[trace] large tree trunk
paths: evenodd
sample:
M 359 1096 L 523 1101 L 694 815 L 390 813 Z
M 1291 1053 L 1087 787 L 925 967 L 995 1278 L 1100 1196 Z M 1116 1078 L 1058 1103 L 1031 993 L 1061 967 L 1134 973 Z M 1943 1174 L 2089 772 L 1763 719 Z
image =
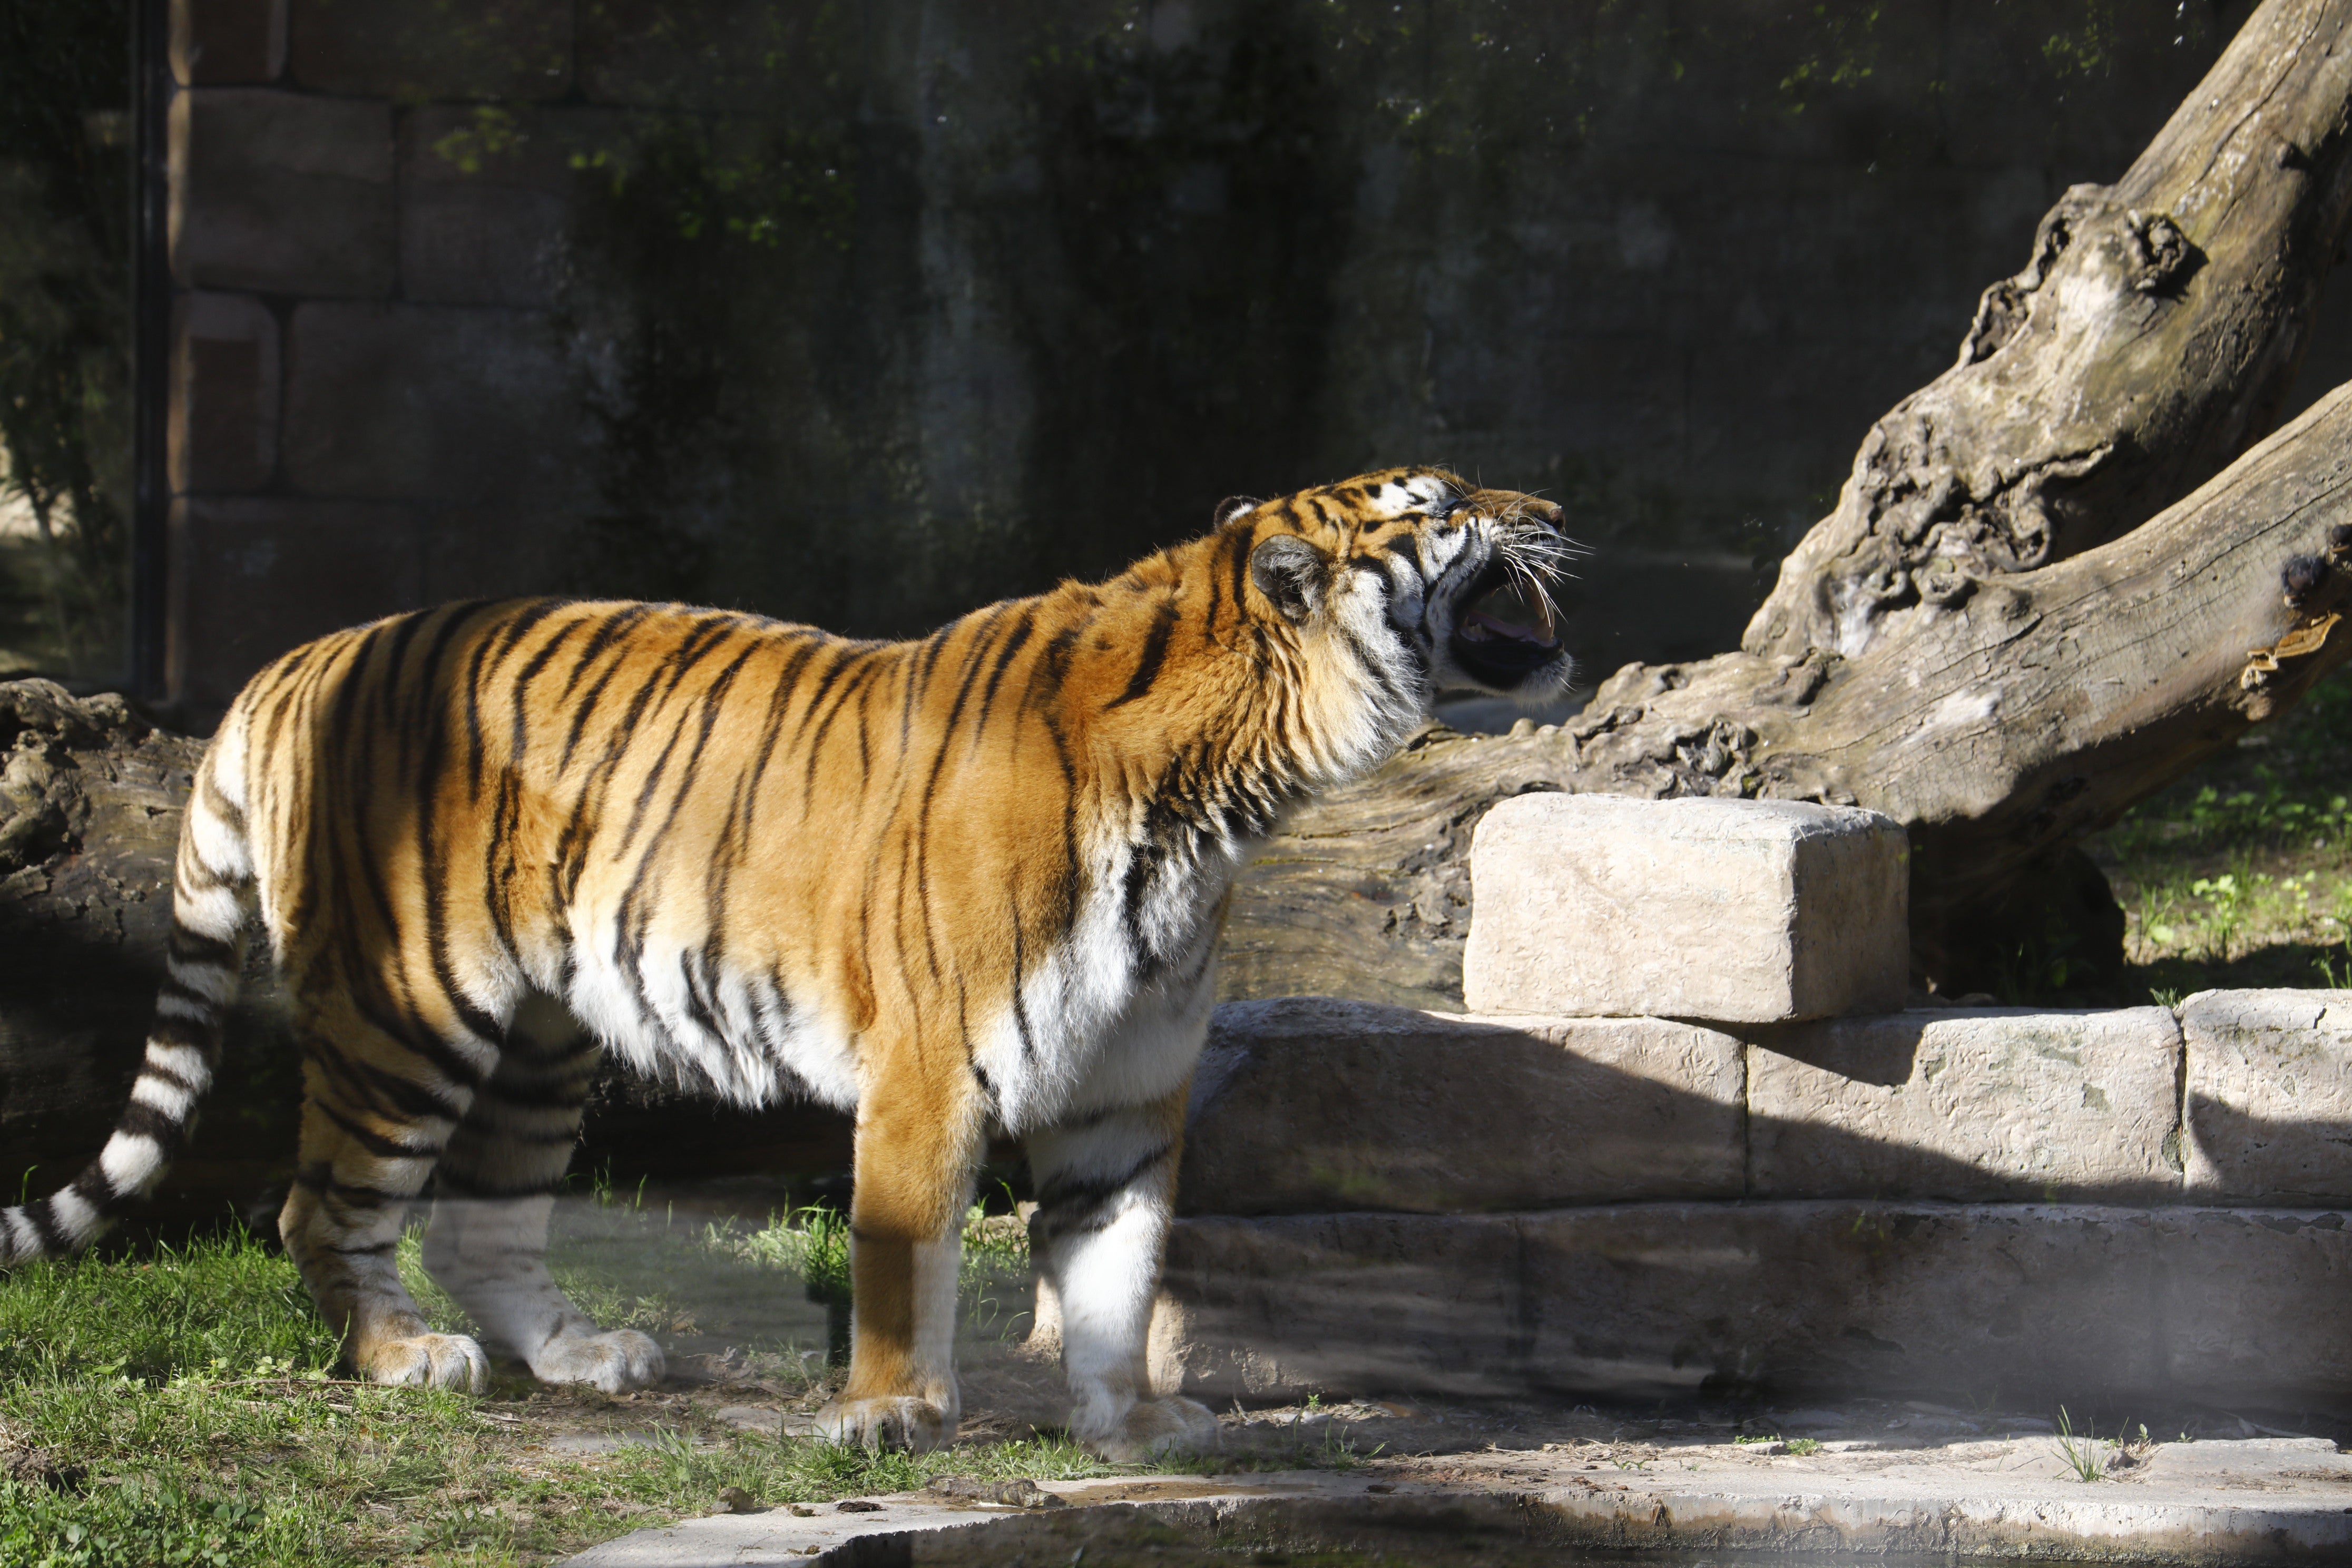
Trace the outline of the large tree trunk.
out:
M 1838 504 L 1790 555 L 1738 650 L 1698 664 L 1625 668 L 1601 686 L 1585 714 L 1562 730 L 1486 740 L 1433 732 L 1370 780 L 1304 809 L 1251 872 L 1234 904 L 1224 973 L 1228 995 L 1320 992 L 1457 1005 L 1471 829 L 1492 802 L 1532 788 L 1663 795 L 1730 794 L 1863 804 L 1896 816 L 1914 836 L 1914 957 L 1920 979 L 1948 991 L 1974 991 L 2065 960 L 2077 984 L 2120 967 L 2122 916 L 2076 841 L 2299 697 L 2352 643 L 2329 635 L 2351 557 L 2338 542 L 2347 416 L 2339 395 L 2186 500 L 2275 418 L 2352 206 L 2352 0 L 2269 0 L 2132 168 L 2115 186 L 2074 186 L 2042 220 L 2025 269 L 1987 289 L 1952 368 L 1880 420 L 1865 437 Z

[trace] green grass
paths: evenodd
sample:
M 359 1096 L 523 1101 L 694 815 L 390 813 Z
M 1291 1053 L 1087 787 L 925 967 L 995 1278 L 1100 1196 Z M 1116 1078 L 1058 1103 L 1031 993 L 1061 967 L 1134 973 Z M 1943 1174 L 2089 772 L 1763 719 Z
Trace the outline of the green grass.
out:
M 2175 1002 L 2196 990 L 2230 986 L 2352 986 L 2352 669 L 2329 677 L 2300 705 L 2140 805 L 2085 847 L 2105 872 L 2126 916 L 2127 994 L 2100 1000 Z
M 35 1448 L 74 1481 L 61 1489 L 0 1479 L 0 1565 L 544 1563 L 631 1529 L 711 1510 L 719 1489 L 740 1485 L 763 1507 L 909 1489 L 945 1471 L 990 1479 L 1074 1479 L 1108 1471 L 1058 1434 L 968 1443 L 929 1456 L 882 1455 L 743 1432 L 712 1419 L 719 1402 L 781 1396 L 813 1407 L 835 1374 L 792 1339 L 762 1342 L 742 1305 L 825 1291 L 824 1259 L 845 1241 L 835 1219 L 807 1212 L 761 1228 L 678 1220 L 674 1214 L 610 1200 L 572 1215 L 553 1257 L 571 1287 L 608 1316 L 688 1338 L 711 1326 L 749 1357 L 756 1382 L 701 1396 L 689 1390 L 615 1400 L 586 1390 L 544 1391 L 514 1368 L 499 1368 L 488 1396 L 373 1387 L 335 1374 L 336 1344 L 285 1258 L 241 1235 L 130 1256 L 28 1265 L 0 1280 L 0 1459 Z M 1018 1226 L 973 1215 L 966 1307 L 1018 1295 L 1003 1273 L 1026 1260 Z M 636 1440 L 608 1452 L 573 1453 L 544 1446 L 556 1432 L 626 1429 Z M 415 1267 L 414 1235 L 404 1245 L 404 1271 L 436 1327 L 465 1326 Z M 707 1322 L 697 1317 L 716 1281 L 736 1287 Z

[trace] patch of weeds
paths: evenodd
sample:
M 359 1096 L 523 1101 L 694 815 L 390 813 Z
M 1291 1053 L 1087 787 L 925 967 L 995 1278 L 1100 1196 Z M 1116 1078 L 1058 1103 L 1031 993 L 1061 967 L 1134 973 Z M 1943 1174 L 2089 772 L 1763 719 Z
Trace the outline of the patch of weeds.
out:
M 153 1476 L 132 1475 L 74 1496 L 0 1478 L 0 1562 L 49 1568 L 121 1568 L 124 1565 L 201 1565 L 205 1568 L 296 1562 L 335 1563 L 350 1560 L 310 1531 L 289 1510 L 272 1509 L 236 1492 L 214 1492 Z
M 2164 1003 L 2208 988 L 2352 984 L 2352 797 L 2342 783 L 2352 767 L 2352 673 L 2338 671 L 2288 713 L 2252 732 L 2181 781 L 2142 802 L 2084 847 L 2105 873 L 2126 914 L 2127 977 L 2107 1002 L 2126 1003 L 2148 994 Z
M 2087 1483 L 2102 1480 L 2107 1473 L 2110 1454 L 2103 1452 L 2094 1428 L 2088 1426 L 2083 1434 L 2077 1436 L 2073 1429 L 2067 1410 L 2062 1405 L 2059 1412 L 2057 1445 L 2065 1466 L 2082 1481 Z M 2109 1440 L 2105 1446 L 2110 1451 L 2116 1446 Z
M 1800 1457 L 1811 1456 L 1820 1451 L 1822 1445 L 1819 1439 L 1808 1437 L 1788 1439 L 1788 1450 L 1790 1455 Z

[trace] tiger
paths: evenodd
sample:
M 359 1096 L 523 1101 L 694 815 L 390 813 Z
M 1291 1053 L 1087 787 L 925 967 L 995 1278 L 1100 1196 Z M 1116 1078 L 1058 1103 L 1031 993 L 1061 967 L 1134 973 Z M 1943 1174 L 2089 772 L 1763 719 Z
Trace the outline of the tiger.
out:
M 1452 689 L 1543 700 L 1570 681 L 1550 593 L 1570 549 L 1555 503 L 1412 467 L 1216 510 L 1210 530 L 1114 577 L 985 606 L 917 641 L 859 641 L 728 609 L 547 598 L 457 603 L 394 616 L 295 647 L 256 675 L 229 707 L 195 774 L 177 845 L 166 965 L 129 1105 L 100 1155 L 61 1191 L 0 1213 L 0 1265 L 79 1250 L 157 1184 L 214 1077 L 251 925 L 259 925 L 291 1002 L 302 1081 L 297 1161 L 278 1236 L 356 1374 L 380 1383 L 484 1391 L 490 1346 L 544 1381 L 625 1393 L 666 1376 L 662 1347 L 635 1330 L 600 1331 L 549 1276 L 547 1229 L 603 1056 L 751 1108 L 799 1095 L 854 1112 L 850 1367 L 818 1426 L 838 1443 L 921 1450 L 952 1439 L 961 1412 L 952 1354 L 961 1224 L 991 1133 L 1021 1141 L 1032 1173 L 1032 1258 L 1059 1303 L 1072 1437 L 1111 1460 L 1214 1445 L 1217 1421 L 1201 1404 L 1151 1384 L 1145 1346 L 1171 1216 L 1188 1088 L 1213 1005 L 1215 946 L 1236 871 L 1296 804 L 1390 757 Z M 422 1262 L 478 1333 L 436 1332 L 401 1282 L 394 1250 L 430 1179 Z

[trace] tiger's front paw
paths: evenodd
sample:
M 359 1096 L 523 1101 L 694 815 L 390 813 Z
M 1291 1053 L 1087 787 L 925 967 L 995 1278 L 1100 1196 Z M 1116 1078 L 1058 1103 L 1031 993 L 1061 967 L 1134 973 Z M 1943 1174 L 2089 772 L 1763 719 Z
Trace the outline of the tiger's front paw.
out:
M 898 1449 L 919 1453 L 943 1446 L 953 1438 L 955 1418 L 937 1403 L 913 1396 L 887 1396 L 837 1400 L 816 1415 L 819 1435 L 839 1444 L 874 1449 Z
M 426 1332 L 409 1337 L 381 1340 L 367 1347 L 360 1358 L 360 1371 L 371 1381 L 385 1384 L 460 1389 L 478 1394 L 486 1391 L 488 1369 L 487 1357 L 476 1340 L 467 1336 Z
M 658 1344 L 646 1335 L 633 1330 L 618 1330 L 600 1333 L 560 1335 L 551 1338 L 528 1361 L 537 1379 L 551 1384 L 586 1384 L 614 1395 L 658 1384 L 666 1374 L 666 1357 Z
M 1201 1453 L 1217 1447 L 1220 1428 L 1214 1415 L 1199 1402 L 1173 1394 L 1165 1398 L 1137 1401 L 1110 1430 L 1097 1435 L 1079 1430 L 1074 1421 L 1074 1432 L 1084 1447 L 1111 1463 L 1136 1463 L 1174 1453 Z

